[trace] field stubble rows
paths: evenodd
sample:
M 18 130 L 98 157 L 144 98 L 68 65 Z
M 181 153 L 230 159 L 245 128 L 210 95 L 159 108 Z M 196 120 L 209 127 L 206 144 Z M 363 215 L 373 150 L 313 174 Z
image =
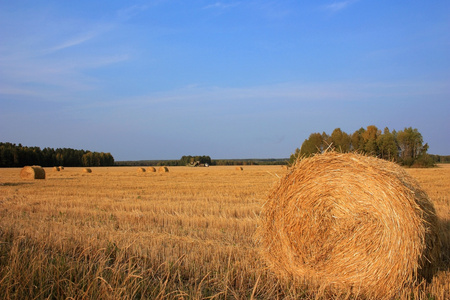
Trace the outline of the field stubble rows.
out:
M 259 258 L 254 236 L 260 211 L 269 190 L 287 171 L 278 166 L 247 166 L 242 172 L 229 167 L 192 168 L 186 167 L 172 167 L 168 173 L 137 173 L 136 168 L 126 167 L 92 168 L 92 174 L 83 173 L 81 168 L 67 168 L 59 172 L 46 168 L 47 179 L 43 180 L 24 181 L 19 178 L 20 169 L 0 169 L 0 293 L 9 298 L 104 298 L 204 298 L 208 297 L 229 298 L 312 298 L 318 295 L 318 291 L 301 283 L 279 280 L 267 269 Z M 438 299 L 449 295 L 450 193 L 450 166 L 431 169 L 409 169 L 409 173 L 418 180 L 436 206 L 438 215 L 442 222 L 444 259 L 441 270 L 424 291 L 412 291 L 419 297 L 431 293 Z

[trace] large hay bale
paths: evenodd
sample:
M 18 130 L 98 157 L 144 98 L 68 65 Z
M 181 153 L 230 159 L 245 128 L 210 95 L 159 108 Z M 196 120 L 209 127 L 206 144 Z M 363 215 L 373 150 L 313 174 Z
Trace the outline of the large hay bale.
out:
M 156 172 L 156 168 L 155 168 L 151 166 L 149 167 L 147 167 L 147 172 Z
M 45 179 L 45 171 L 42 167 L 33 165 L 35 166 L 26 166 L 23 168 L 22 169 L 20 173 L 20 177 L 23 179 Z
M 283 276 L 291 276 L 323 289 L 347 291 L 351 289 L 355 293 L 377 298 L 390 297 L 406 286 L 410 286 L 423 278 L 430 279 L 434 272 L 439 256 L 439 241 L 437 221 L 434 207 L 423 190 L 418 185 L 401 167 L 391 162 L 358 154 L 329 152 L 298 161 L 294 167 L 272 190 L 263 208 L 261 222 L 257 232 L 263 257 L 273 270 Z
M 137 172 L 140 173 L 145 173 L 146 172 L 145 168 L 140 167 L 140 168 L 137 169 Z
M 236 169 L 234 170 L 243 171 L 243 167 L 238 166 L 234 168 Z
M 158 171 L 160 173 L 170 172 L 169 171 L 169 169 L 165 166 L 161 166 Z
M 83 171 L 85 173 L 92 173 L 92 169 L 88 168 L 84 168 Z

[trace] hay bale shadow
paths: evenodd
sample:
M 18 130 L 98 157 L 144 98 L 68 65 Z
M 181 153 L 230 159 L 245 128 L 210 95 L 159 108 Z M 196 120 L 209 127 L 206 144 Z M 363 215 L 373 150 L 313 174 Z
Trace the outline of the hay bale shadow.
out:
M 449 271 L 450 269 L 450 220 L 440 220 L 440 225 L 441 253 L 441 261 L 439 265 L 439 271 Z
M 4 183 L 0 183 L 0 186 L 17 186 L 28 185 L 35 184 L 32 182 L 6 182 Z

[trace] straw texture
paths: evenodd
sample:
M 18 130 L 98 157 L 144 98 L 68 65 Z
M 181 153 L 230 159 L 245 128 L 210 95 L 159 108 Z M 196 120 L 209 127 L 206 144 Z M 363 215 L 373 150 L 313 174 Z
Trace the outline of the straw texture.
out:
M 165 166 L 161 166 L 158 171 L 160 173 L 170 172 L 169 171 L 169 169 Z
M 21 170 L 20 175 L 20 177 L 23 179 L 45 179 L 45 171 L 42 167 L 38 166 L 26 166 Z
M 291 171 L 272 190 L 263 208 L 260 225 L 257 232 L 263 258 L 272 269 L 280 275 L 293 277 L 321 287 L 337 290 L 351 290 L 355 293 L 376 298 L 390 298 L 406 286 L 413 284 L 423 278 L 430 279 L 434 273 L 439 254 L 438 227 L 434 208 L 426 194 L 410 176 L 400 167 L 393 163 L 372 157 L 349 153 L 328 152 L 298 161 Z

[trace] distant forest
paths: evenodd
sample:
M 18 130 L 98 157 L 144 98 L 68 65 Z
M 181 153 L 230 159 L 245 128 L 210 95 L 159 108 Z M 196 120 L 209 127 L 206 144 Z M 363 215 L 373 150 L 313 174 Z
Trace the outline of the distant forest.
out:
M 22 167 L 26 165 L 39 165 L 45 167 L 57 166 L 80 167 L 103 166 L 114 166 L 114 158 L 110 153 L 94 152 L 83 150 L 78 150 L 67 148 L 60 148 L 56 149 L 50 148 L 45 148 L 41 150 L 39 147 L 30 147 L 8 143 L 0 143 L 0 167 Z
M 267 159 L 223 159 L 213 160 L 208 156 L 193 156 L 189 155 L 187 156 L 183 156 L 178 160 L 150 160 L 128 161 L 117 161 L 115 164 L 118 166 L 188 166 L 197 161 L 201 164 L 207 164 L 211 166 L 220 165 L 220 166 L 245 165 L 285 165 L 289 162 L 288 158 L 273 159 L 275 158 Z
M 450 156 L 431 155 L 427 153 L 429 147 L 427 143 L 423 144 L 423 137 L 419 131 L 410 127 L 400 131 L 390 131 L 387 127 L 382 131 L 375 126 L 370 124 L 366 129 L 361 128 L 352 134 L 347 134 L 337 127 L 330 135 L 326 133 L 312 133 L 295 152 L 290 158 L 290 163 L 293 163 L 299 157 L 309 156 L 330 149 L 340 152 L 356 152 L 375 156 L 384 159 L 396 162 L 404 166 L 421 167 L 429 167 L 433 166 L 437 163 L 450 163 Z

